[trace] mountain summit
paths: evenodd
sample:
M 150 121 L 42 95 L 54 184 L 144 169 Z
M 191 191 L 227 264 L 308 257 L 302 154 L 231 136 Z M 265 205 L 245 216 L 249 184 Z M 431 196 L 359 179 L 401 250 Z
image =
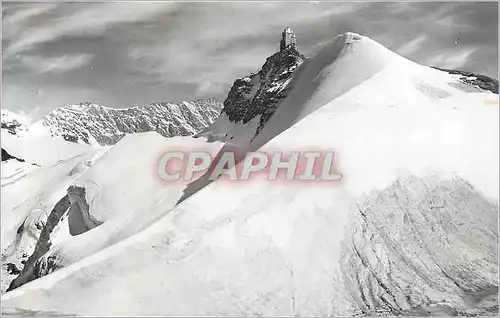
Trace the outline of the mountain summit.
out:
M 275 112 L 279 103 L 286 98 L 292 87 L 291 83 L 296 70 L 307 58 L 297 49 L 295 33 L 288 27 L 283 30 L 280 42 L 280 51 L 275 53 L 267 58 L 261 69 L 255 74 L 253 73 L 247 76 L 241 77 L 235 80 L 225 101 L 221 115 L 208 130 L 199 134 L 204 136 L 209 130 L 209 135 L 218 140 L 224 140 L 231 139 L 239 134 L 238 125 L 243 124 L 245 125 L 251 122 L 250 126 L 254 127 L 251 138 L 256 136 Z

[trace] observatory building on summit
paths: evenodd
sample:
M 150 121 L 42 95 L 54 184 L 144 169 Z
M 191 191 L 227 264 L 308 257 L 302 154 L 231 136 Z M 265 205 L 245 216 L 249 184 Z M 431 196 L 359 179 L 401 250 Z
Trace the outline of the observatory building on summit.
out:
M 290 47 L 295 47 L 296 45 L 296 39 L 295 35 L 290 27 L 286 27 L 283 31 L 282 33 L 282 37 L 280 43 L 280 51 L 282 51 Z

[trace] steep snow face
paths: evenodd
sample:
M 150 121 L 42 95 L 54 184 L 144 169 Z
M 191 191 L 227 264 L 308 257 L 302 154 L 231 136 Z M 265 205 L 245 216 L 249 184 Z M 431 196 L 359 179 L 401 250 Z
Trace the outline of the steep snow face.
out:
M 222 143 L 218 142 L 208 143 L 203 138 L 181 137 L 165 138 L 154 132 L 128 135 L 106 153 L 99 162 L 90 169 L 76 181 L 75 185 L 86 189 L 86 196 L 90 206 L 90 215 L 98 221 L 103 222 L 116 218 L 121 218 L 128 214 L 140 216 L 143 220 L 139 223 L 147 223 L 148 217 L 155 218 L 153 211 L 163 213 L 173 206 L 181 194 L 184 188 L 189 181 L 179 180 L 175 182 L 168 182 L 161 179 L 158 172 L 161 167 L 161 156 L 170 151 L 202 151 L 214 154 L 222 147 Z M 133 226 L 142 227 L 137 222 Z
M 237 142 L 243 136 L 247 137 L 244 139 L 251 139 L 259 133 L 269 119 L 274 113 L 279 104 L 288 94 L 292 88 L 290 84 L 297 68 L 304 62 L 305 58 L 294 46 L 290 47 L 274 54 L 268 58 L 258 73 L 245 77 L 240 78 L 235 81 L 224 103 L 224 107 L 220 116 L 212 125 L 199 134 L 211 139 L 233 142 Z
M 221 103 L 213 99 L 190 102 L 183 102 L 179 104 L 167 103 L 156 103 L 142 107 L 136 107 L 124 109 L 113 109 L 90 103 L 66 106 L 55 110 L 46 116 L 42 121 L 43 125 L 55 136 L 61 136 L 68 141 L 90 144 L 113 145 L 126 134 L 155 131 L 166 137 L 193 135 L 213 122 L 222 109 Z
M 394 315 L 494 315 L 498 314 L 498 255 L 496 244 L 498 239 L 499 129 L 498 94 L 468 91 L 456 87 L 461 82 L 450 74 L 411 63 L 388 52 L 369 39 L 346 34 L 354 40 L 332 63 L 319 67 L 309 64 L 324 77 L 319 83 L 298 83 L 308 72 L 305 64 L 289 97 L 299 87 L 308 98 L 301 104 L 293 104 L 295 116 L 283 117 L 284 123 L 279 123 L 281 106 L 273 117 L 284 131 L 263 129 L 262 134 L 271 140 L 260 149 L 265 152 L 300 150 L 336 150 L 336 169 L 343 174 L 343 182 L 308 185 L 266 181 L 261 176 L 240 185 L 217 180 L 187 199 L 139 233 L 76 263 L 5 294 L 2 300 L 5 307 L 86 315 L 122 315 L 339 316 L 387 314 Z M 81 235 L 88 235 L 105 227 L 106 223 Z M 364 66 L 359 72 L 351 71 L 343 63 L 352 67 Z M 110 211 L 102 219 L 119 215 Z M 135 186 L 137 180 L 132 177 L 126 181 Z M 330 77 L 340 76 L 337 86 Z M 334 97 L 322 105 L 329 93 Z M 153 197 L 144 195 L 142 204 Z M 365 65 L 366 59 L 373 60 L 373 65 Z M 103 239 L 111 235 L 103 230 Z

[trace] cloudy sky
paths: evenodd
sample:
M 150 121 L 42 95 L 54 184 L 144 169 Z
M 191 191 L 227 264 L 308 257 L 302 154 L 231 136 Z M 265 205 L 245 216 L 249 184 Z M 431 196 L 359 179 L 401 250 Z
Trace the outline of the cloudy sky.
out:
M 160 101 L 177 101 L 213 97 L 224 100 L 235 78 L 259 71 L 266 58 L 278 50 L 280 34 L 284 26 L 291 26 L 296 33 L 299 49 L 307 56 L 311 56 L 340 33 L 352 31 L 371 37 L 392 50 L 421 64 L 463 69 L 497 77 L 498 67 L 498 6 L 496 2 L 484 3 L 359 3 L 310 1 L 297 3 L 261 2 L 215 3 L 143 2 L 72 3 L 2 3 L 2 25 L 3 81 L 2 106 L 10 110 L 27 112 L 35 119 L 62 105 L 90 101 L 111 107 L 122 108 Z

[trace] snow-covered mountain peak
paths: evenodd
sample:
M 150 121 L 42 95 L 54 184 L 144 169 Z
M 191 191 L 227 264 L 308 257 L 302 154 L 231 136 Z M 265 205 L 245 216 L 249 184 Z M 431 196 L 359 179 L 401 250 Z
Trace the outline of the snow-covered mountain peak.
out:
M 340 34 L 336 36 L 335 42 L 340 42 L 346 44 L 351 44 L 355 42 L 356 41 L 362 40 L 362 38 L 367 38 L 357 33 L 351 32 L 345 32 L 347 33 Z
M 368 37 L 352 32 L 337 35 L 312 58 L 306 58 L 298 49 L 295 34 L 287 28 L 283 32 L 279 51 L 268 57 L 258 73 L 239 78 L 235 81 L 225 101 L 221 116 L 208 128 L 199 134 L 217 140 L 229 141 L 240 145 L 253 142 L 267 125 L 273 130 L 272 136 L 292 123 L 332 99 L 372 76 L 388 65 L 396 63 L 406 63 L 409 68 L 414 63 L 400 56 Z M 276 117 L 280 124 L 268 124 L 272 117 Z M 294 105 L 301 105 L 299 114 L 294 113 L 298 110 Z M 278 112 L 284 112 L 278 116 L 274 115 Z
M 239 78 L 235 81 L 224 103 L 223 114 L 226 114 L 232 122 L 239 122 L 246 123 L 259 115 L 263 116 L 260 123 L 263 125 L 274 111 L 274 107 L 288 92 L 287 87 L 290 82 L 294 72 L 299 65 L 306 59 L 293 45 L 274 54 L 267 58 L 261 69 L 258 73 Z
M 259 71 L 235 80 L 225 101 L 221 115 L 211 127 L 200 134 L 208 136 L 217 140 L 229 140 L 242 133 L 241 128 L 247 130 L 250 139 L 257 135 L 274 113 L 279 103 L 284 100 L 292 88 L 292 80 L 296 71 L 306 58 L 298 49 L 293 31 L 284 29 L 279 51 L 268 57 Z
M 5 307 L 85 315 L 190 316 L 196 315 L 261 316 L 334 316 L 444 314 L 465 316 L 498 314 L 498 226 L 498 94 L 464 88 L 458 76 L 417 64 L 397 55 L 370 38 L 349 32 L 335 37 L 314 56 L 306 59 L 298 50 L 289 30 L 285 30 L 285 48 L 269 57 L 259 72 L 235 81 L 219 119 L 198 136 L 228 141 L 221 143 L 187 137 L 163 138 L 155 133 L 129 134 L 113 147 L 90 147 L 106 153 L 83 153 L 47 168 L 44 184 L 36 174 L 21 178 L 22 182 L 39 183 L 41 189 L 24 189 L 14 168 L 21 163 L 10 160 L 2 190 L 9 198 L 2 242 L 24 242 L 23 221 L 39 237 L 37 245 L 29 249 L 29 261 L 21 267 L 20 248 L 11 257 L 22 270 L 2 299 Z M 342 174 L 342 181 L 328 184 L 277 182 L 262 177 L 239 183 L 200 177 L 167 184 L 158 179 L 158 156 L 171 149 L 203 150 L 218 157 L 231 152 L 289 153 L 293 151 L 335 151 L 334 169 Z M 172 116 L 180 114 L 192 123 L 197 103 L 183 102 L 178 104 L 158 103 L 116 111 L 93 105 L 75 105 L 59 111 L 56 118 L 73 121 L 87 132 L 105 128 L 80 126 L 79 118 L 86 124 L 113 122 L 114 115 L 133 126 L 147 112 L 168 116 L 158 110 L 167 108 Z M 31 208 L 37 207 L 42 201 L 48 217 Z M 40 221 L 45 222 L 43 235 L 34 230 Z M 29 193 L 29 197 L 13 196 L 17 193 Z M 50 189 L 41 188 L 50 182 Z
M 350 67 L 351 71 L 359 73 L 370 72 L 375 68 L 379 69 L 388 64 L 399 61 L 405 61 L 414 63 L 405 59 L 399 55 L 393 52 L 378 42 L 366 36 L 351 32 L 347 32 L 337 36 L 329 43 L 322 48 L 314 58 L 320 66 L 325 66 L 329 64 L 343 65 L 344 68 Z

